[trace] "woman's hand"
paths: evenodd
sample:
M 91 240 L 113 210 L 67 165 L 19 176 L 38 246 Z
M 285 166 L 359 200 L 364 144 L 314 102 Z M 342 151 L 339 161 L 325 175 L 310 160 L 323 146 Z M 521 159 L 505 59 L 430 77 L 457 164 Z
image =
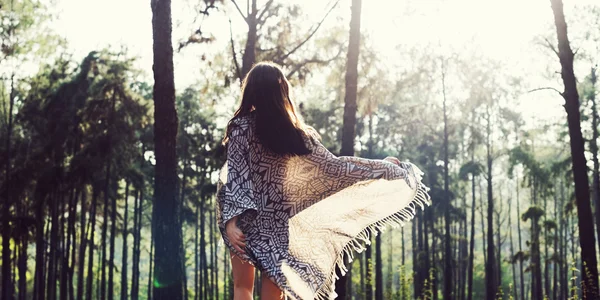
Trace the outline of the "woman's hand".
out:
M 395 157 L 394 157 L 389 156 L 384 159 L 384 160 L 392 163 L 396 165 L 400 165 L 400 163 L 401 163 L 399 159 Z
M 242 231 L 238 228 L 237 223 L 238 217 L 236 216 L 228 221 L 226 224 L 226 233 L 229 240 L 234 249 L 241 253 L 241 254 L 245 254 L 244 248 L 246 247 L 245 240 L 245 236 Z

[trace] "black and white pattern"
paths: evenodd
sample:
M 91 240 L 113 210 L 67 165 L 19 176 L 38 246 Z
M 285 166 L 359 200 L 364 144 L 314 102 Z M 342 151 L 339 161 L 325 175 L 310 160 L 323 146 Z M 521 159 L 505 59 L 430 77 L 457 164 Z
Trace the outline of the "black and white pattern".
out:
M 304 156 L 288 157 L 278 156 L 263 148 L 254 133 L 254 123 L 252 115 L 235 120 L 227 146 L 227 162 L 220 173 L 217 197 L 218 223 L 225 242 L 229 249 L 264 272 L 292 299 L 329 299 L 334 296 L 335 266 L 343 267 L 343 253 L 352 258 L 354 251 L 362 251 L 370 240 L 369 235 L 379 233 L 388 225 L 398 226 L 414 217 L 416 206 L 423 208 L 430 203 L 426 187 L 421 184 L 421 171 L 410 163 L 402 163 L 398 166 L 387 161 L 365 159 L 354 157 L 336 157 L 320 144 L 311 145 L 312 153 Z M 238 215 L 239 225 L 246 235 L 246 255 L 236 252 L 230 244 L 225 233 L 225 222 Z

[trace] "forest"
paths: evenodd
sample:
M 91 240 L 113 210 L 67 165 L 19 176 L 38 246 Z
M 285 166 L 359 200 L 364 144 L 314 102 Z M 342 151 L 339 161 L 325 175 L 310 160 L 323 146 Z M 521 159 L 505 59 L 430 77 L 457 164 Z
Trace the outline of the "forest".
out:
M 430 188 L 431 204 L 405 225 L 371 236 L 372 243 L 348 265 L 349 271 L 336 282 L 337 299 L 351 300 L 600 299 L 598 265 L 600 246 L 600 193 L 599 122 L 600 2 L 592 0 L 517 0 L 495 1 L 455 0 L 326 0 L 285 1 L 281 0 L 158 0 L 136 1 L 108 0 L 0 0 L 0 207 L 1 263 L 0 300 L 234 299 L 229 254 L 216 223 L 215 201 L 218 173 L 225 161 L 224 130 L 239 101 L 241 81 L 256 61 L 272 61 L 282 66 L 293 87 L 292 93 L 304 120 L 321 134 L 323 144 L 334 154 L 381 159 L 389 155 L 415 163 L 424 171 L 424 183 Z

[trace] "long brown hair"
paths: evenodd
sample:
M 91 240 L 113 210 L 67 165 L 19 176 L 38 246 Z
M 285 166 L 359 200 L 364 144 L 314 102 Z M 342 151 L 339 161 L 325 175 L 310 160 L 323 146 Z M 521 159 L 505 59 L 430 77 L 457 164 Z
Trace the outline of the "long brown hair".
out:
M 312 142 L 319 137 L 312 127 L 306 125 L 296 110 L 295 105 L 289 94 L 290 90 L 290 84 L 279 66 L 271 62 L 261 62 L 254 65 L 243 81 L 242 88 L 242 97 L 241 104 L 228 124 L 224 143 L 226 143 L 235 119 L 253 114 L 255 118 L 255 131 L 259 140 L 264 147 L 279 155 L 303 155 L 311 152 L 305 141 Z

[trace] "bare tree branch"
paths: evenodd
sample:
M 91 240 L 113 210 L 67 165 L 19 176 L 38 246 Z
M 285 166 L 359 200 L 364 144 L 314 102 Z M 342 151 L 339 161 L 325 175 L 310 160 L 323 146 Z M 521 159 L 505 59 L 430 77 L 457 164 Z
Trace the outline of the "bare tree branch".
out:
M 551 87 L 543 87 L 541 88 L 537 88 L 529 91 L 526 93 L 530 93 L 542 90 L 552 90 L 556 92 L 562 96 L 564 94 L 555 88 Z
M 234 63 L 236 70 L 236 74 L 240 83 L 242 82 L 242 78 L 240 68 L 237 60 L 237 56 L 236 54 L 234 41 L 232 31 L 232 25 L 230 17 L 229 19 L 230 35 L 231 47 L 233 58 Z
M 242 17 L 246 23 L 248 23 L 247 18 L 246 14 L 245 16 L 244 14 L 240 8 L 235 0 L 231 0 Z
M 269 0 L 263 7 L 261 12 L 257 18 L 257 22 L 260 23 L 263 21 L 261 20 L 265 13 L 266 12 L 268 11 L 273 2 L 273 0 Z
M 546 38 L 544 38 L 545 41 L 548 47 L 558 56 L 559 56 L 559 54 L 554 45 Z
M 289 78 L 297 72 L 303 67 L 307 65 L 308 64 L 314 63 L 319 64 L 326 64 L 331 62 L 335 60 L 340 57 L 340 56 L 343 52 L 344 48 L 340 47 L 339 51 L 332 58 L 326 59 L 325 60 L 314 57 L 310 59 L 307 59 L 300 63 L 296 64 L 296 65 L 287 75 L 288 79 Z
M 312 31 L 306 38 L 290 51 L 277 60 L 280 64 L 282 64 L 284 60 L 294 53 L 296 51 L 306 43 L 317 31 L 330 13 L 337 5 L 339 2 L 339 0 L 337 0 L 331 7 L 316 26 Z

